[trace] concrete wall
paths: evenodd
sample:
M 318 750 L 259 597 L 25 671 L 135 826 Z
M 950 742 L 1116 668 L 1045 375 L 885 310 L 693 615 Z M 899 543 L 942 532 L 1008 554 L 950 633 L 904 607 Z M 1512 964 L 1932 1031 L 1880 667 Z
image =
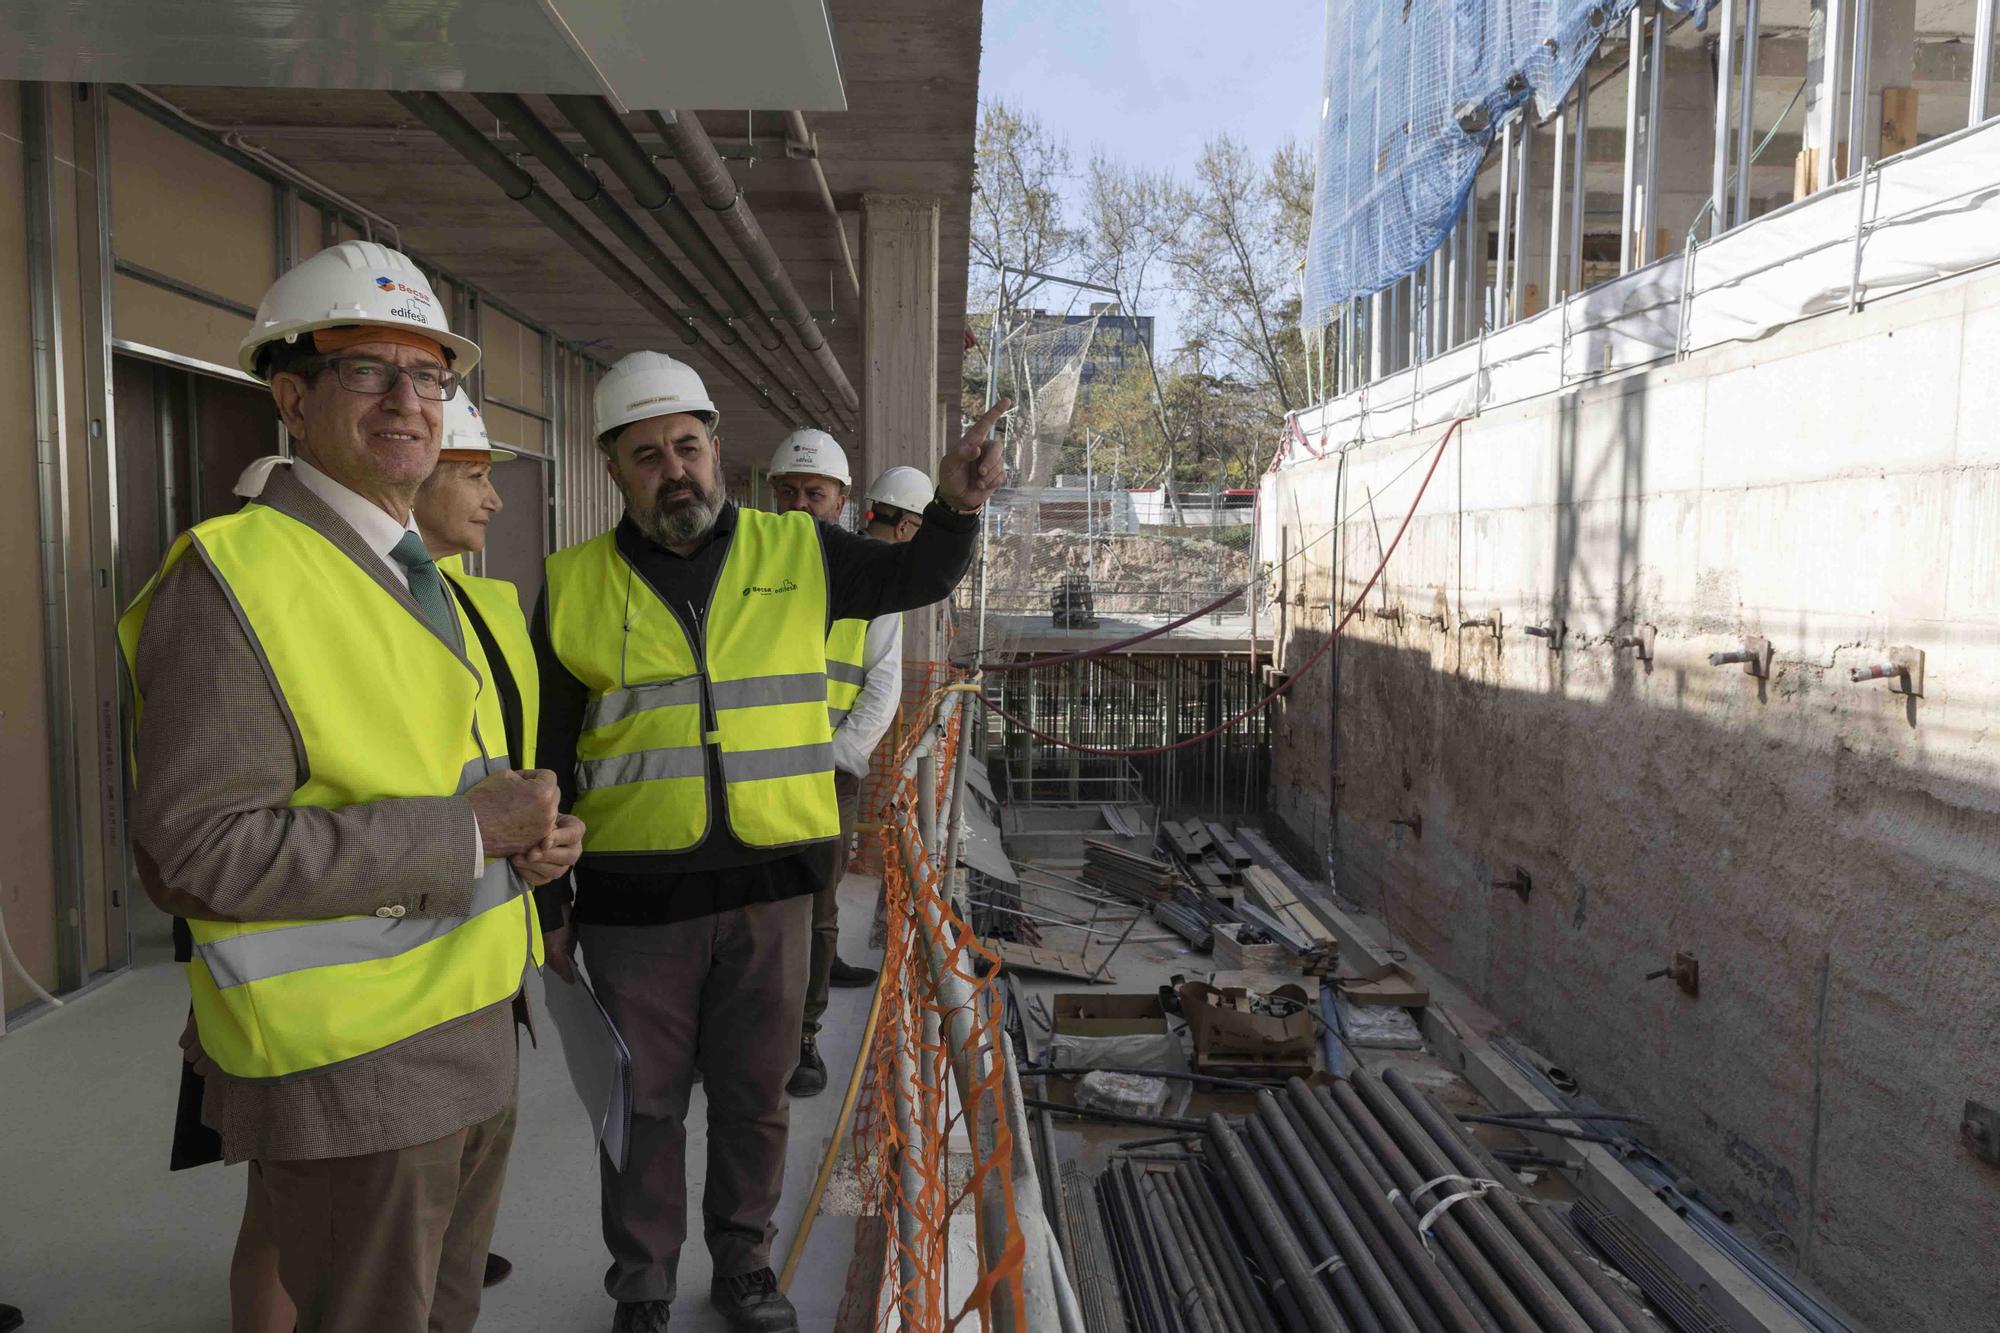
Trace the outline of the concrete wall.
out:
M 1401 941 L 1462 982 L 1602 1101 L 1653 1116 L 1658 1146 L 1733 1206 L 1741 1223 L 1875 1330 L 1991 1330 L 2000 1304 L 2000 1175 L 1959 1145 L 1963 1101 L 2000 1094 L 2000 521 L 2000 276 L 1987 275 L 1488 416 L 1467 425 L 1446 456 L 1389 571 L 1387 596 L 1407 617 L 1356 621 L 1339 652 L 1337 846 L 1341 891 L 1382 914 Z M 1410 505 L 1437 432 L 1369 447 L 1279 474 L 1265 506 L 1292 561 L 1282 571 L 1282 662 L 1295 668 L 1325 637 L 1334 552 L 1348 602 Z M 1329 674 L 1323 666 L 1292 691 L 1275 724 L 1273 811 L 1303 843 L 1329 843 Z M 1892 643 L 1925 649 L 1928 671 L 1921 701 L 1846 676 Z M 1768 636 L 1777 654 L 1768 682 L 1706 662 L 1750 633 Z M 1680 949 L 1700 958 L 1700 996 L 1643 977 Z M 1501 609 L 1505 638 L 1424 624 L 1441 598 L 1451 622 Z M 1608 642 L 1637 623 L 1658 628 L 1657 658 L 1647 666 Z M 1521 627 L 1566 621 L 1561 654 Z M 1520 869 L 1533 880 L 1528 899 L 1491 885 Z M 1389 821 L 1419 813 L 1422 837 Z M 1344 511 L 1338 538 L 1311 544 Z

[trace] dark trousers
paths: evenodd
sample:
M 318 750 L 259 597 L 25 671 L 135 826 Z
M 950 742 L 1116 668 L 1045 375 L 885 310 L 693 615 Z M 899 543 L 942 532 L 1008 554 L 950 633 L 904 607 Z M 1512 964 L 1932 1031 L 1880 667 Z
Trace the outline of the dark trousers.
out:
M 839 842 L 831 848 L 823 887 L 812 895 L 811 947 L 802 1028 L 803 1038 L 816 1038 L 828 1005 L 831 967 L 838 951 L 838 888 L 846 869 L 856 823 L 862 780 L 844 771 L 835 770 L 835 784 L 841 832 Z
M 615 1170 L 600 1151 L 602 1225 L 612 1261 L 605 1278 L 606 1291 L 618 1301 L 669 1300 L 675 1295 L 678 1259 L 687 1231 L 685 1119 L 698 1066 L 708 1104 L 707 1176 L 702 1205 L 705 1238 L 719 1279 L 770 1267 L 771 1220 L 782 1193 L 789 1113 L 785 1084 L 794 1067 L 808 951 L 811 902 L 802 896 L 665 925 L 619 926 L 579 924 L 578 941 L 590 978 L 632 1056 L 633 1116 L 624 1171 Z
M 296 1307 L 299 1333 L 459 1333 L 473 1328 L 479 1311 L 486 1255 L 497 1216 L 517 1111 L 512 1106 L 494 1117 L 421 1145 L 347 1158 L 252 1161 L 252 1191 L 260 1192 L 265 1219 L 278 1250 L 279 1277 Z

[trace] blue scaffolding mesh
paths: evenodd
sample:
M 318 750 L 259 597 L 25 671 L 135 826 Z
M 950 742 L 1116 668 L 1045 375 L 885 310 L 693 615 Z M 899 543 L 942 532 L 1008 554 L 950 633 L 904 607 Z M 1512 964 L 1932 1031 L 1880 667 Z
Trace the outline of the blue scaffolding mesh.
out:
M 1418 268 L 1441 243 L 1458 217 L 1501 121 L 1533 97 L 1538 116 L 1553 115 L 1602 39 L 1628 16 L 1635 0 L 1328 0 L 1318 171 L 1302 306 L 1302 324 L 1309 330 L 1323 327 L 1338 304 L 1382 289 Z M 1703 23 L 1713 0 L 1669 0 L 1668 6 Z

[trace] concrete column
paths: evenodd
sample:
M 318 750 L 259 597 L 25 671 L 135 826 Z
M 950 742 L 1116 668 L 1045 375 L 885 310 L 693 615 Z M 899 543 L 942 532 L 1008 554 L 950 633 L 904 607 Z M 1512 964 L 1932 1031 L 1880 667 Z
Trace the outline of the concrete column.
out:
M 910 465 L 934 474 L 939 457 L 939 204 L 931 196 L 869 195 L 862 203 L 863 357 L 861 473 L 870 476 L 890 466 Z M 905 658 L 910 661 L 936 660 L 936 613 L 912 614 L 905 619 Z

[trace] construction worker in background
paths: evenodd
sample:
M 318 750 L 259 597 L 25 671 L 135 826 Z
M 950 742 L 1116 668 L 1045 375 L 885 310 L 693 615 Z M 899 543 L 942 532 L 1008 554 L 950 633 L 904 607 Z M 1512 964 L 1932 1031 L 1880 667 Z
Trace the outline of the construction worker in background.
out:
M 468 575 L 462 557 L 484 551 L 489 523 L 505 506 L 490 479 L 491 467 L 518 456 L 490 442 L 480 410 L 461 392 L 444 403 L 443 436 L 437 467 L 417 491 L 413 514 L 425 545 L 457 597 L 462 618 L 478 637 L 492 671 L 506 725 L 508 753 L 532 764 L 539 698 L 533 653 L 516 588 L 505 581 Z M 232 1333 L 287 1333 L 297 1325 L 296 1311 L 279 1278 L 277 1245 L 262 1190 L 250 1189 L 231 1267 Z M 247 465 L 234 488 L 235 496 L 259 500 L 273 471 L 293 461 L 285 456 L 267 456 Z M 483 1287 L 491 1288 L 511 1274 L 511 1262 L 489 1251 L 484 1260 Z M 573 815 L 558 815 L 558 826 L 577 828 Z M 177 1146 L 192 1129 L 177 1125 Z M 177 936 L 186 924 L 176 920 Z
M 188 1055 L 205 1076 L 201 1118 L 219 1133 L 225 1161 L 249 1161 L 301 1333 L 439 1333 L 473 1327 L 514 1123 L 522 983 L 543 949 L 527 887 L 560 876 L 579 854 L 580 828 L 558 824 L 554 775 L 515 769 L 493 665 L 412 521 L 413 502 L 438 459 L 443 411 L 479 348 L 449 331 L 426 278 L 403 254 L 369 242 L 343 242 L 290 269 L 266 294 L 238 353 L 243 370 L 267 382 L 297 455 L 292 468 L 271 473 L 257 502 L 184 533 L 119 625 L 136 697 L 136 858 L 148 894 L 190 925 L 194 1027 Z
M 733 1330 L 796 1331 L 797 1317 L 770 1269 L 771 1220 L 783 1187 L 788 1118 L 786 1093 L 802 1012 L 811 925 L 809 896 L 822 886 L 827 845 L 839 835 L 823 646 L 832 619 L 872 619 L 944 598 L 967 569 L 978 529 L 977 510 L 1004 478 L 990 412 L 949 455 L 917 541 L 892 547 L 799 515 L 742 510 L 725 499 L 717 408 L 697 373 L 664 354 L 637 351 L 613 365 L 595 389 L 596 435 L 626 510 L 615 530 L 549 557 L 546 598 L 531 622 L 542 664 L 542 758 L 562 777 L 564 800 L 587 824 L 575 885 L 575 941 L 594 988 L 631 1053 L 632 1116 L 622 1171 L 600 1153 L 602 1212 L 617 1333 L 666 1329 L 686 1230 L 685 1119 L 697 1069 L 709 1104 L 703 1226 L 715 1273 L 709 1296 Z M 568 932 L 555 933 L 551 952 L 567 955 Z
M 809 1097 L 824 1091 L 829 1076 L 816 1044 L 832 986 L 857 987 L 875 982 L 876 970 L 853 966 L 838 957 L 838 892 L 858 816 L 861 787 L 873 752 L 892 722 L 901 694 L 901 615 L 894 614 L 875 618 L 834 620 L 827 635 L 826 657 L 829 721 L 833 729 L 834 781 L 840 816 L 840 835 L 826 859 L 824 884 L 814 893 L 811 946 L 798 1063 L 786 1086 L 792 1097 Z M 838 523 L 847 504 L 851 473 L 844 451 L 827 432 L 808 429 L 793 432 L 779 444 L 768 470 L 777 512 L 801 510 L 826 523 Z M 930 480 L 914 468 L 895 469 L 915 475 L 924 490 L 917 512 L 931 499 Z M 870 535 L 880 537 L 871 521 Z

